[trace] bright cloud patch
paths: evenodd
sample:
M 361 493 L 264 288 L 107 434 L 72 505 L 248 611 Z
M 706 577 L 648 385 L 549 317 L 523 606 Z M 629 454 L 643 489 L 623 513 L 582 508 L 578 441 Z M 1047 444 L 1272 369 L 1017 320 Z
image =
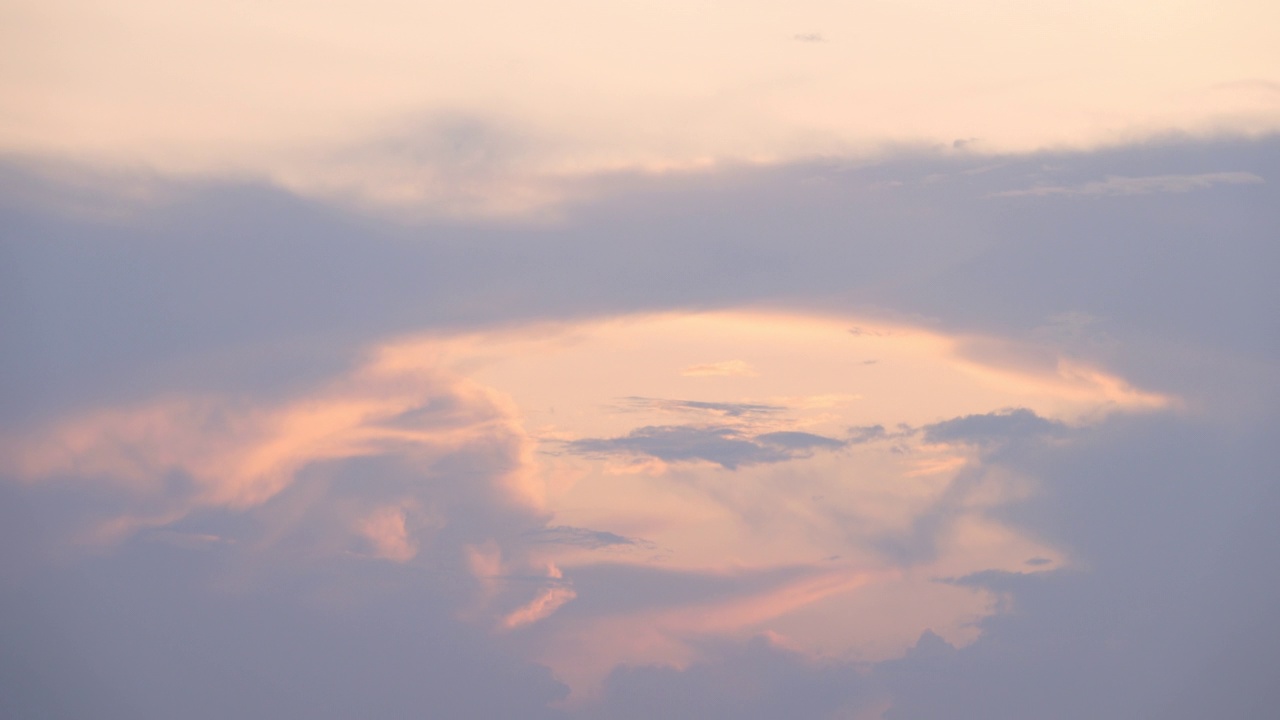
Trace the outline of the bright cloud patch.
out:
M 684 666 L 704 639 L 769 636 L 800 653 L 870 661 L 903 653 L 927 627 L 956 645 L 976 637 L 975 620 L 993 611 L 993 595 L 983 587 L 936 581 L 990 571 L 1050 571 L 1067 561 L 1059 550 L 1002 524 L 992 510 L 1028 494 L 1029 479 L 988 468 L 984 452 L 1009 443 L 1065 442 L 1074 429 L 1114 413 L 1146 411 L 1169 403 L 1099 369 L 1044 358 L 1037 365 L 991 339 L 953 337 L 905 326 L 791 315 L 714 313 L 638 317 L 541 330 L 411 338 L 384 345 L 364 364 L 290 399 L 255 403 L 225 396 L 175 397 L 77 414 L 5 442 L 10 471 L 34 484 L 97 483 L 114 488 L 127 510 L 99 520 L 89 537 L 116 542 L 145 530 L 244 540 L 314 555 L 383 560 L 440 573 L 445 586 L 457 586 L 458 616 L 525 643 L 582 697 L 591 695 L 618 664 L 644 662 Z M 193 522 L 213 511 L 252 519 L 255 531 L 198 532 Z M 851 621 L 875 607 L 875 624 Z M 739 358 L 727 363 L 698 364 L 707 356 Z
M 618 662 L 682 665 L 692 659 L 697 638 L 770 635 L 808 653 L 863 659 L 889 658 L 909 647 L 927 627 L 960 644 L 975 637 L 974 619 L 992 611 L 990 593 L 934 581 L 989 570 L 1053 570 L 1066 560 L 1058 550 L 1001 525 L 989 511 L 1029 493 L 1028 479 L 989 471 L 982 453 L 999 444 L 1064 440 L 1074 428 L 1117 412 L 1144 412 L 1169 403 L 1101 370 L 1017 349 L 990 339 L 947 336 L 905 326 L 831 318 L 741 313 L 641 317 L 580 325 L 564 332 L 570 343 L 539 335 L 473 337 L 456 341 L 445 355 L 474 369 L 474 378 L 511 396 L 540 450 L 534 457 L 546 484 L 546 506 L 563 528 L 540 535 L 535 555 L 562 568 L 574 584 L 575 602 L 560 606 L 553 588 L 511 618 L 541 617 L 541 607 L 560 607 L 541 624 L 543 659 L 580 692 L 590 692 Z M 715 384 L 687 371 L 708 355 L 730 356 L 754 374 L 722 373 Z M 736 590 L 692 589 L 683 595 L 670 589 L 693 577 L 721 577 Z M 625 595 L 614 600 L 589 578 L 607 569 Z M 876 608 L 876 626 L 849 622 L 850 608 Z

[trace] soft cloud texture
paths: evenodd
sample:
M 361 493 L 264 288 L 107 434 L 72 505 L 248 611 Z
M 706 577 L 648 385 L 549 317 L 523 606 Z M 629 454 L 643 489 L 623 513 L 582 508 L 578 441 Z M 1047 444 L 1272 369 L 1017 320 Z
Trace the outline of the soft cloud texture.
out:
M 5 165 L 0 280 L 2 466 L 0 711 L 13 716 L 182 717 L 378 716 L 671 717 L 1261 717 L 1276 701 L 1268 672 L 1275 664 L 1275 438 L 1280 332 L 1275 313 L 1278 142 L 1268 139 L 1143 143 L 1094 152 L 989 156 L 903 151 L 872 163 L 837 159 L 659 175 L 594 175 L 593 196 L 536 223 L 398 222 L 304 199 L 269 185 L 152 175 L 114 183 L 78 166 L 12 160 Z M 1158 178 L 1142 192 L 991 197 L 1026 187 L 1082 188 L 1106 178 Z M 1191 182 L 1229 169 L 1267 182 Z M 754 372 L 683 373 L 699 365 L 724 371 L 727 357 Z

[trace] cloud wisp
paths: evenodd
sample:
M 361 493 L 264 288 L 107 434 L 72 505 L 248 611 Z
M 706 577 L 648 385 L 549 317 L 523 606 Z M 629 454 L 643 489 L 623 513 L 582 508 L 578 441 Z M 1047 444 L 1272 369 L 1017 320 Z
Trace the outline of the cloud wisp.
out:
M 1112 176 L 1100 181 L 1095 181 L 1072 186 L 1060 186 L 1044 185 L 1018 190 L 1012 190 L 993 193 L 991 197 L 1039 197 L 1061 195 L 1102 196 L 1120 196 L 1147 195 L 1157 193 L 1183 193 L 1226 185 L 1250 185 L 1266 183 L 1262 177 L 1248 172 L 1215 172 L 1189 175 L 1163 175 L 1139 177 Z
M 567 442 L 566 447 L 569 452 L 587 455 L 646 455 L 667 462 L 709 461 L 729 470 L 745 465 L 781 462 L 809 455 L 816 449 L 835 449 L 843 446 L 842 441 L 809 433 L 790 431 L 780 431 L 750 436 L 733 426 L 684 426 L 648 426 L 636 429 L 624 436 L 612 438 L 585 438 Z

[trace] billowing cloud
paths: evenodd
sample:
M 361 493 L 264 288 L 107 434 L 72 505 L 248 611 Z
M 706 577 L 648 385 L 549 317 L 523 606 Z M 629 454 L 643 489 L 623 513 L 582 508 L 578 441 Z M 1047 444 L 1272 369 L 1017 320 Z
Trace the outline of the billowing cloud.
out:
M 3 632 L 0 714 L 123 717 L 347 717 L 361 713 L 515 717 L 626 716 L 628 705 L 668 713 L 866 713 L 866 717 L 1258 715 L 1273 703 L 1275 572 L 1275 353 L 1275 183 L 1196 180 L 1228 168 L 1269 180 L 1277 174 L 1277 143 L 1269 139 L 1132 145 L 1100 152 L 981 157 L 947 151 L 887 154 L 875 165 L 838 159 L 663 175 L 591 175 L 592 196 L 536 223 L 396 223 L 304 199 L 270 186 L 154 176 L 113 193 L 75 165 L 27 183 L 37 160 L 5 165 L 0 279 L 0 438 L 0 580 Z M 453 153 L 457 178 L 506 173 L 501 128 L 459 120 L 436 127 L 421 156 Z M 991 201 L 1009 187 L 1079 188 L 1106 178 L 1153 179 L 1132 202 L 1058 192 L 1050 203 Z M 686 369 L 733 357 L 757 374 L 685 376 Z

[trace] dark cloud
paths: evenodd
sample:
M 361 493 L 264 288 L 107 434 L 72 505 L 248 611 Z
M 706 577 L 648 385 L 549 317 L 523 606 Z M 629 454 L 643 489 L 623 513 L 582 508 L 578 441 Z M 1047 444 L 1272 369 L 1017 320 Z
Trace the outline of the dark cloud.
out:
M 891 437 L 882 425 L 875 425 L 873 426 L 854 427 L 849 429 L 848 434 L 848 442 L 854 444 L 859 444 Z
M 1024 408 L 1019 408 L 990 413 L 964 416 L 922 427 L 924 440 L 931 443 L 960 442 L 980 445 L 1047 435 L 1061 435 L 1067 430 L 1066 426 L 1059 422 L 1041 418 L 1032 411 Z
M 714 402 L 637 397 L 623 398 L 626 407 L 638 409 L 657 409 L 675 412 L 687 411 L 696 412 L 704 412 L 716 415 L 735 418 L 780 413 L 787 409 L 782 406 L 753 403 Z
M 806 450 L 822 448 L 827 449 L 834 449 L 846 445 L 842 441 L 810 433 L 791 431 L 780 431 L 756 435 L 755 440 L 769 445 L 773 445 L 793 450 Z
M 780 462 L 809 455 L 814 449 L 842 447 L 843 443 L 837 440 L 801 432 L 777 432 L 751 436 L 732 426 L 647 426 L 631 431 L 628 435 L 614 438 L 589 438 L 569 442 L 565 445 L 570 452 L 585 454 L 647 455 L 668 462 L 676 462 L 701 460 L 713 462 L 731 470 L 744 465 Z
M 622 546 L 633 547 L 652 547 L 652 543 L 643 539 L 629 537 L 610 532 L 561 525 L 533 530 L 525 533 L 525 537 L 534 543 L 573 545 L 593 549 Z
M 660 718 L 700 720 L 762 720 L 788 717 L 803 718 L 856 717 L 859 711 L 868 711 L 878 696 L 856 666 L 838 661 L 816 661 L 773 645 L 761 637 L 742 644 L 703 644 L 701 659 L 683 670 L 656 666 L 624 666 L 614 671 L 608 678 L 602 700 L 583 715 L 594 720 L 618 720 Z
M 981 621 L 983 635 L 971 645 L 927 659 L 910 656 L 877 669 L 893 690 L 893 720 L 919 720 L 1006 717 L 1070 718 L 1136 718 L 1267 717 L 1280 701 L 1273 670 L 1280 655 L 1280 624 L 1273 615 L 1280 598 L 1280 573 L 1272 559 L 1280 534 L 1273 520 L 1280 507 L 1276 460 L 1262 449 L 1275 443 L 1275 424 L 1233 433 L 1217 432 L 1200 422 L 1167 417 L 1116 419 L 1086 432 L 1069 446 L 1030 445 L 1002 457 L 1001 463 L 1040 479 L 1042 492 L 1013 510 L 1012 518 L 1075 553 L 1077 568 L 1037 573 L 977 573 L 957 582 L 1006 594 L 1008 610 Z
M 560 718 L 564 714 L 549 707 L 568 693 L 546 668 L 520 661 L 483 629 L 456 622 L 453 599 L 439 592 L 440 576 L 393 564 L 294 558 L 285 563 L 255 556 L 251 583 L 242 574 L 246 566 L 243 550 L 229 545 L 196 550 L 139 538 L 110 553 L 45 563 L 18 583 L 0 581 L 0 713 L 5 717 L 89 717 L 118 720 L 310 717 L 340 719 L 373 714 L 394 719 L 423 716 Z

